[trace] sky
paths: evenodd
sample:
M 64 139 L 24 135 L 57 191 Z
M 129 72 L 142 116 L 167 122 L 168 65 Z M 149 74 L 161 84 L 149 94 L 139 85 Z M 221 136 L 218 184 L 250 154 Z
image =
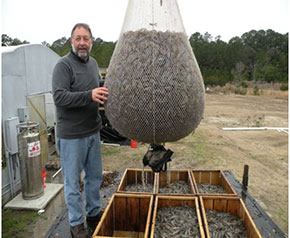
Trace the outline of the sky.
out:
M 1 34 L 6 34 L 10 37 L 28 41 L 31 43 L 40 43 L 44 41 L 50 44 L 62 37 L 69 38 L 71 30 L 75 23 L 84 22 L 89 24 L 95 38 L 100 38 L 105 41 L 117 41 L 120 34 L 127 8 L 128 0 L 84 0 L 82 1 L 70 0 L 1 0 Z M 177 0 L 185 29 L 188 36 L 196 32 L 203 34 L 207 32 L 214 37 L 221 36 L 221 40 L 228 42 L 232 37 L 239 36 L 251 30 L 265 30 L 270 29 L 283 34 L 289 32 L 289 0 L 184 0 Z M 171 0 L 162 0 L 165 1 L 173 1 Z

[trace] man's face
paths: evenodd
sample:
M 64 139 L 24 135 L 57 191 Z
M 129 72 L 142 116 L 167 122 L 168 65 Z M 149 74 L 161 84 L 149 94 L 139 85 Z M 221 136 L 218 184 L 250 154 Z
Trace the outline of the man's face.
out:
M 71 39 L 71 44 L 73 52 L 81 58 L 81 59 L 86 60 L 89 56 L 92 46 L 92 39 L 90 34 L 89 31 L 82 27 L 77 27 L 74 31 L 73 35 Z

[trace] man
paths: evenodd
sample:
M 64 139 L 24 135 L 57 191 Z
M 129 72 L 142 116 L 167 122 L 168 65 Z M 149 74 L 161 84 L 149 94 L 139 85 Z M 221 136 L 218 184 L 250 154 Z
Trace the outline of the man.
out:
M 101 217 L 100 204 L 100 196 L 99 191 L 102 181 L 102 166 L 100 137 L 101 119 L 98 108 L 99 103 L 103 104 L 107 99 L 108 91 L 106 87 L 99 87 L 100 78 L 97 63 L 93 58 L 89 56 L 93 43 L 93 39 L 90 27 L 87 24 L 77 23 L 72 30 L 70 43 L 72 48 L 68 54 L 59 60 L 54 69 L 52 80 L 52 86 L 53 96 L 56 108 L 57 122 L 56 128 L 57 140 L 59 151 L 64 182 L 64 192 L 70 226 L 70 230 L 73 238 L 85 238 L 89 237 L 89 232 L 85 229 L 82 208 L 82 198 L 79 189 L 79 180 L 81 171 L 84 170 L 84 191 L 86 203 L 85 207 L 87 224 L 90 232 L 94 231 L 96 225 Z

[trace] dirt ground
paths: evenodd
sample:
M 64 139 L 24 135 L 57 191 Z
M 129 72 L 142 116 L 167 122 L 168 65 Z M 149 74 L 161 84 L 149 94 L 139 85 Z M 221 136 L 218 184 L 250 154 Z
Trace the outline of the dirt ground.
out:
M 174 151 L 170 168 L 187 169 L 213 169 L 230 170 L 241 183 L 243 173 L 244 165 L 249 165 L 249 192 L 279 227 L 288 235 L 288 134 L 274 130 L 236 131 L 226 131 L 222 128 L 229 127 L 288 127 L 288 94 L 265 94 L 257 96 L 247 95 L 225 94 L 214 92 L 206 94 L 206 105 L 204 118 L 199 126 L 194 133 L 177 142 L 171 143 L 166 143 L 165 147 Z M 148 144 L 139 144 L 137 148 L 133 149 L 127 146 L 118 147 L 105 145 L 102 149 L 103 155 L 103 164 L 104 170 L 114 170 L 121 171 L 127 168 L 142 168 L 142 159 L 148 148 Z

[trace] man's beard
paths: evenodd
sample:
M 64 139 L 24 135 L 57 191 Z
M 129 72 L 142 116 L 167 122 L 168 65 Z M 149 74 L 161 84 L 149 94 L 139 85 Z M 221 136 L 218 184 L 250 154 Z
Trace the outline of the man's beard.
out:
M 92 44 L 89 48 L 88 50 L 86 47 L 81 47 L 77 49 L 73 46 L 75 45 L 71 45 L 72 47 L 73 52 L 80 58 L 83 60 L 87 60 L 89 56 L 89 54 L 92 48 Z M 80 53 L 80 50 L 86 50 L 86 52 L 82 53 Z

